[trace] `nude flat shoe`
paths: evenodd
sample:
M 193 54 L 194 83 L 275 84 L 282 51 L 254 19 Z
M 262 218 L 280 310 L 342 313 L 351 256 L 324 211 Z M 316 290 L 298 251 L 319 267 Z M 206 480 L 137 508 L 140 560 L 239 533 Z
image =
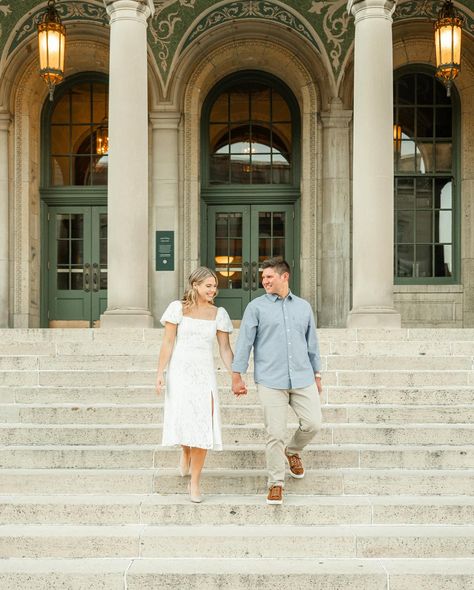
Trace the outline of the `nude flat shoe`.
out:
M 188 491 L 191 502 L 196 503 L 201 503 L 202 501 L 202 496 L 200 495 L 193 495 L 191 492 L 191 484 L 189 481 L 188 486 Z
M 184 454 L 182 451 L 181 453 L 180 459 L 178 467 L 179 472 L 182 477 L 188 476 L 190 472 L 190 459 L 187 464 L 184 461 Z

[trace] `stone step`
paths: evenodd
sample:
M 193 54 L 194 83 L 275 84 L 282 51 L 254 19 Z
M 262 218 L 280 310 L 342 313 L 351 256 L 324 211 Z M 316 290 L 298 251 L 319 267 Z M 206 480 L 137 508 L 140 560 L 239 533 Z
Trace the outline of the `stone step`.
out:
M 62 354 L 51 356 L 41 355 L 37 356 L 29 355 L 0 355 L 0 371 L 29 371 L 33 370 L 48 371 L 94 371 L 98 370 L 125 371 L 156 370 L 158 354 L 141 354 L 136 350 L 131 354 L 123 354 L 111 355 L 98 349 L 96 355 L 66 355 Z M 473 356 L 446 355 L 442 356 L 405 356 L 361 355 L 351 356 L 335 354 L 321 354 L 322 369 L 324 373 L 332 371 L 352 371 L 393 370 L 414 371 L 465 370 L 469 371 L 473 369 Z M 216 355 L 215 360 L 216 369 L 226 372 L 220 358 Z M 253 363 L 250 362 L 248 373 L 253 372 Z
M 474 386 L 474 371 L 470 370 L 413 370 L 401 368 L 397 370 L 380 370 L 376 371 L 354 370 L 329 370 L 323 373 L 324 386 L 369 387 L 401 387 L 408 388 L 434 386 Z M 79 370 L 75 371 L 43 370 L 33 370 L 11 371 L 0 370 L 0 386 L 33 386 L 38 385 L 43 387 L 54 386 L 58 387 L 97 386 L 144 386 L 153 387 L 156 381 L 156 370 L 142 370 Z M 228 374 L 223 372 L 217 372 L 217 382 L 219 387 L 230 388 L 230 378 Z M 248 374 L 245 380 L 249 385 L 254 386 L 253 378 Z
M 120 445 L 116 446 L 78 445 L 10 445 L 0 447 L 0 468 L 26 468 L 49 469 L 53 468 L 74 469 L 174 468 L 178 465 L 179 451 L 155 445 Z M 305 450 L 303 456 L 306 469 L 335 468 L 430 469 L 474 469 L 474 447 L 454 446 L 437 446 L 416 445 L 412 446 L 348 445 L 309 445 Z M 241 469 L 252 467 L 259 469 L 265 469 L 265 451 L 263 445 L 226 445 L 224 452 L 210 452 L 206 460 L 206 468 Z
M 0 525 L 0 554 L 7 558 L 44 558 L 137 557 L 186 557 L 255 558 L 296 557 L 355 558 L 469 558 L 474 552 L 474 529 L 468 526 L 392 525 L 381 525 L 299 526 L 278 524 L 240 527 L 232 525 L 170 525 L 166 526 L 152 525 L 101 525 Z
M 93 404 L 0 404 L 0 414 L 4 422 L 51 424 L 119 424 L 123 423 L 134 424 L 157 424 L 163 421 L 163 403 L 149 404 Z M 371 407 L 363 404 L 353 405 L 322 405 L 323 421 L 331 423 L 385 423 L 400 424 L 417 423 L 470 424 L 474 422 L 474 405 L 461 404 L 445 407 L 430 405 L 411 407 L 399 405 L 380 405 Z M 228 399 L 225 395 L 220 407 L 222 422 L 226 424 L 242 425 L 262 421 L 262 410 L 259 404 L 247 404 L 242 399 L 240 405 L 227 404 Z M 288 419 L 294 419 L 294 412 L 288 408 Z
M 470 405 L 474 403 L 473 386 L 385 387 L 329 386 L 324 384 L 323 401 L 335 405 L 394 405 L 415 407 L 421 405 L 435 405 L 447 409 L 459 404 Z M 10 385 L 0 387 L 0 403 L 7 404 L 17 403 L 22 404 L 48 403 L 59 404 L 95 404 L 99 403 L 124 404 L 143 404 L 147 405 L 162 401 L 164 397 L 157 397 L 154 386 L 77 386 L 71 387 L 31 385 L 27 386 Z M 246 398 L 237 398 L 231 394 L 228 387 L 220 391 L 222 403 L 236 405 L 259 404 L 255 388 L 250 388 Z
M 271 524 L 300 525 L 375 524 L 436 525 L 474 525 L 474 499 L 467 497 L 451 497 L 429 496 L 424 497 L 302 496 L 286 494 L 284 509 L 276 511 L 267 506 L 264 495 L 252 496 L 233 495 L 208 496 L 200 506 L 191 503 L 187 497 L 182 495 L 161 496 L 156 494 L 130 495 L 109 495 L 50 496 L 0 496 L 0 524 L 42 524 L 115 525 L 130 524 L 189 525 L 197 524 L 218 525 L 267 525 Z
M 286 487 L 288 493 L 337 496 L 346 495 L 379 495 L 430 496 L 472 495 L 474 470 L 460 469 L 444 470 L 427 470 L 340 468 L 336 469 L 325 468 L 307 471 L 303 480 L 287 478 Z M 0 494 L 49 494 L 53 489 L 55 494 L 135 494 L 154 493 L 165 494 L 186 493 L 187 479 L 179 477 L 175 468 L 167 469 L 10 469 L 4 468 L 0 480 Z M 206 495 L 235 494 L 265 494 L 267 487 L 266 471 L 254 469 L 240 470 L 212 469 L 203 471 L 203 490 Z
M 270 558 L 266 559 L 174 558 L 112 559 L 13 559 L 0 560 L 0 585 L 7 590 L 55 590 L 60 589 L 81 590 L 101 588 L 111 590 L 174 590 L 178 588 L 216 590 L 224 588 L 235 590 L 287 590 L 289 582 L 299 590 L 340 590 L 347 588 L 354 590 L 466 590 L 471 589 L 474 572 L 474 560 L 442 558 L 434 559 L 384 559 L 378 560 L 354 558 L 338 559 Z
M 161 425 L 107 425 L 76 424 L 72 425 L 0 423 L 0 445 L 26 445 L 57 444 L 68 445 L 161 444 Z M 394 445 L 432 444 L 451 445 L 474 445 L 474 425 L 445 424 L 411 424 L 407 425 L 355 424 L 334 424 L 324 424 L 320 432 L 315 436 L 314 441 L 319 444 L 371 444 Z M 223 425 L 222 430 L 223 443 L 230 444 L 264 443 L 267 438 L 262 424 L 248 424 L 246 425 Z M 296 429 L 298 424 L 289 424 L 285 437 L 289 438 Z

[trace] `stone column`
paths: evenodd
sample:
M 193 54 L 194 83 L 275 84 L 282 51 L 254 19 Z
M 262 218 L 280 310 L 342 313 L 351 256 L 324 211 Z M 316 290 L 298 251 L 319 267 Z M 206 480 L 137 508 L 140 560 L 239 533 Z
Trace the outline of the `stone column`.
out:
M 150 327 L 153 323 L 148 302 L 148 189 L 149 178 L 148 155 L 148 99 L 147 76 L 147 20 L 154 12 L 153 0 L 104 0 L 110 19 L 109 126 L 108 215 L 108 308 L 101 318 L 101 327 Z
M 180 113 L 170 112 L 155 112 L 150 115 L 152 127 L 152 218 L 151 225 L 152 231 L 151 250 L 150 254 L 152 283 L 152 312 L 156 323 L 169 302 L 180 297 L 179 288 L 180 250 L 179 221 L 180 214 L 179 193 L 179 155 L 178 130 L 181 117 Z M 174 271 L 156 271 L 156 257 L 154 232 L 158 230 L 174 231 L 175 262 Z
M 345 327 L 350 306 L 350 123 L 352 119 L 352 111 L 344 110 L 340 98 L 333 98 L 329 110 L 320 114 L 323 127 L 323 175 L 322 240 L 321 294 L 322 302 L 318 323 L 322 326 L 330 328 Z
M 0 112 L 0 328 L 9 328 L 9 164 L 9 131 L 11 123 L 11 118 L 10 113 Z
M 349 0 L 348 9 L 355 17 L 353 159 L 353 295 L 352 308 L 348 318 L 348 327 L 400 327 L 401 319 L 393 304 L 393 92 L 392 33 L 392 14 L 396 4 L 395 0 Z

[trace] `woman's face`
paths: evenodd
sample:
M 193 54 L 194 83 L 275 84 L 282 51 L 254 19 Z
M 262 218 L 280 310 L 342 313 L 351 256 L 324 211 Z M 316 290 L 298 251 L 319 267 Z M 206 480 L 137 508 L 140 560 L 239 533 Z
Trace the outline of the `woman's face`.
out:
M 217 284 L 215 278 L 211 276 L 204 279 L 201 283 L 195 283 L 194 286 L 196 288 L 199 300 L 203 302 L 212 302 L 216 294 L 217 288 Z

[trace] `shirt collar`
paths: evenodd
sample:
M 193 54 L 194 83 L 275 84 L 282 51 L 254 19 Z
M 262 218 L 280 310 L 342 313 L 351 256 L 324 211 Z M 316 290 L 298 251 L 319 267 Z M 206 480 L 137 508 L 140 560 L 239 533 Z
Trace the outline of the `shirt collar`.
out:
M 270 300 L 273 302 L 274 302 L 281 299 L 277 294 L 270 294 L 266 293 L 265 296 Z M 290 290 L 286 298 L 290 300 L 293 298 L 293 294 L 292 294 L 291 290 Z

